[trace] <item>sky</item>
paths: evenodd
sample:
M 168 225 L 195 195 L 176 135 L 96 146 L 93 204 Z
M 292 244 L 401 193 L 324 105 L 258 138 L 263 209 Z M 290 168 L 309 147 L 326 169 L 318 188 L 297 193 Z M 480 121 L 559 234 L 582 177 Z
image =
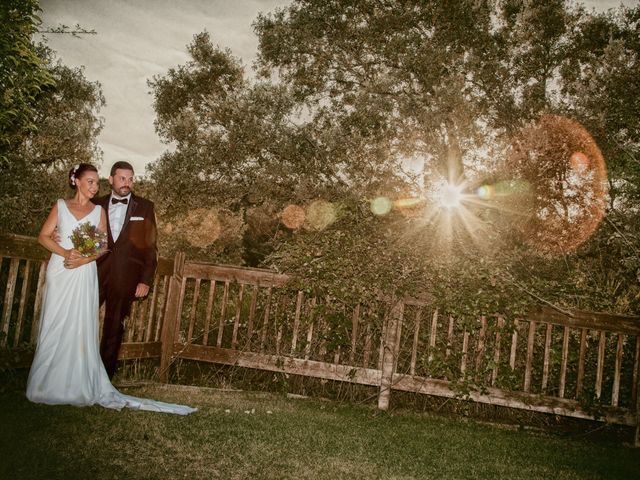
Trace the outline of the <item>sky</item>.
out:
M 104 119 L 104 127 L 98 139 L 103 155 L 101 174 L 105 175 L 115 161 L 126 160 L 132 164 L 137 174 L 143 174 L 146 165 L 159 157 L 168 146 L 160 142 L 153 125 L 155 115 L 147 81 L 157 75 L 165 75 L 169 68 L 183 64 L 189 60 L 186 50 L 194 35 L 207 29 L 214 44 L 231 49 L 234 56 L 241 59 L 248 74 L 256 55 L 258 42 L 251 25 L 260 12 L 269 12 L 290 2 L 281 0 L 41 0 L 43 29 L 63 24 L 72 27 L 79 23 L 85 29 L 97 31 L 97 35 L 81 35 L 79 39 L 69 35 L 50 34 L 46 36 L 48 45 L 54 50 L 65 65 L 72 67 L 84 66 L 84 75 L 90 81 L 100 82 L 107 103 L 99 113 Z
M 194 35 L 205 30 L 210 33 L 213 43 L 222 48 L 229 48 L 234 56 L 240 58 L 249 74 L 257 51 L 257 38 L 253 32 L 252 23 L 260 12 L 266 13 L 289 4 L 287 0 L 41 0 L 43 28 L 79 24 L 85 29 L 97 31 L 97 35 L 83 35 L 78 38 L 69 35 L 47 34 L 47 42 L 66 66 L 83 67 L 85 77 L 90 81 L 99 81 L 107 103 L 100 113 L 104 120 L 104 127 L 98 139 L 99 146 L 103 152 L 102 174 L 106 175 L 111 165 L 116 161 L 125 160 L 132 164 L 139 175 L 144 174 L 145 167 L 169 147 L 160 142 L 153 125 L 155 115 L 147 81 L 157 75 L 165 75 L 169 68 L 183 64 L 189 59 L 186 50 Z M 580 2 L 601 11 L 619 6 L 621 0 L 592 0 Z M 639 0 L 625 0 L 624 4 L 633 5 Z

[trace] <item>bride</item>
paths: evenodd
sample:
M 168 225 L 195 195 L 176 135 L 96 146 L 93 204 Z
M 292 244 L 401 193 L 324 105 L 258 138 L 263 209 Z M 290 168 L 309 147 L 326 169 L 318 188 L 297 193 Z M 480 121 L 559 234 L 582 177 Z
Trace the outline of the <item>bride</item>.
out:
M 27 398 L 32 402 L 50 404 L 65 404 L 84 406 L 97 404 L 107 408 L 117 409 L 128 408 L 185 415 L 195 412 L 195 408 L 134 397 L 122 394 L 112 385 L 100 357 L 98 332 L 99 304 L 98 281 L 95 256 L 83 257 L 74 252 L 70 236 L 76 227 L 88 221 L 102 232 L 106 231 L 106 214 L 102 208 L 89 201 L 98 192 L 99 180 L 97 169 L 92 165 L 82 163 L 69 172 L 69 182 L 76 195 L 68 200 L 59 199 L 53 207 L 39 234 L 39 243 L 52 252 L 47 268 L 44 300 L 36 351 L 29 375 L 27 387 Z M 61 239 L 60 244 L 51 238 L 56 228 Z

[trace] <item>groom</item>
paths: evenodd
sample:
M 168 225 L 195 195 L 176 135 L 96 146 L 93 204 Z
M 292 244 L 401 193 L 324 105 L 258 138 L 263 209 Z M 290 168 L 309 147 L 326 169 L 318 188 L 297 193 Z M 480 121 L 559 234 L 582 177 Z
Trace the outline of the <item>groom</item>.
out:
M 108 252 L 97 260 L 100 297 L 100 304 L 105 303 L 105 315 L 100 350 L 103 362 L 110 379 L 114 375 L 124 332 L 124 320 L 130 313 L 133 301 L 137 298 L 143 298 L 148 294 L 153 281 L 157 264 L 156 223 L 153 203 L 132 193 L 134 174 L 133 166 L 127 162 L 119 161 L 112 166 L 108 180 L 112 190 L 108 195 L 93 199 L 94 203 L 101 206 L 107 214 Z

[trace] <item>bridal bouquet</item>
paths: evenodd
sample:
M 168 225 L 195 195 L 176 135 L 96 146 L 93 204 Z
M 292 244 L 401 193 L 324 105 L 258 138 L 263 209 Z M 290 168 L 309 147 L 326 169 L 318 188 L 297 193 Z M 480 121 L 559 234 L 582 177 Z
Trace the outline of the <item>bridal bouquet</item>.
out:
M 107 234 L 99 231 L 96 227 L 87 221 L 77 226 L 72 232 L 70 238 L 75 249 L 83 256 L 87 257 L 97 255 L 99 255 L 105 251 L 107 247 Z

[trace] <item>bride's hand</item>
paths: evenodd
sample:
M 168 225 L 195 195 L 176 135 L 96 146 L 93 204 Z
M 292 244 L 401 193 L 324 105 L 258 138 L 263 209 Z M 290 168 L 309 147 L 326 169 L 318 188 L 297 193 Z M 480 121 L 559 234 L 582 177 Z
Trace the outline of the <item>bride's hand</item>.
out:
M 75 259 L 84 258 L 77 250 L 71 248 L 70 253 L 68 258 L 71 259 Z
M 70 249 L 66 251 L 64 263 L 65 268 L 71 269 L 76 268 L 86 263 L 87 263 L 86 258 L 82 256 L 79 252 L 74 249 Z

